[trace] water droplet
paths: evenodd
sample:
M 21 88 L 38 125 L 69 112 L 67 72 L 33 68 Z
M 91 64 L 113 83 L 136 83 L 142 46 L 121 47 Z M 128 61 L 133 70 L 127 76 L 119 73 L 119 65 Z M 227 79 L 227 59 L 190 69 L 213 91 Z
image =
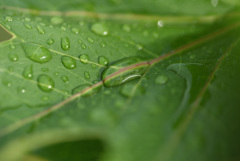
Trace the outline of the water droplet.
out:
M 74 58 L 67 56 L 63 56 L 61 60 L 62 60 L 63 65 L 68 69 L 72 69 L 76 68 L 76 60 Z
M 164 84 L 168 81 L 168 77 L 165 75 L 160 75 L 155 79 L 155 83 L 160 85 Z
M 79 56 L 80 61 L 85 64 L 89 62 L 90 59 L 89 59 L 88 55 L 84 54 L 83 54 Z
M 47 40 L 47 44 L 50 45 L 52 45 L 54 43 L 54 39 L 50 38 Z
M 18 89 L 18 93 L 24 94 L 25 92 L 26 94 L 26 89 L 23 87 L 22 87 Z
M 164 22 L 160 20 L 157 22 L 157 26 L 161 28 L 162 27 L 164 27 Z
M 103 56 L 100 56 L 98 59 L 99 64 L 104 65 L 102 66 L 107 66 L 109 62 L 107 58 Z
M 52 91 L 54 87 L 54 83 L 53 79 L 48 76 L 48 75 L 43 74 L 39 76 L 38 79 L 37 78 L 39 88 L 45 92 L 50 92 Z
M 139 44 L 136 45 L 138 50 L 142 50 L 143 48 L 143 46 Z
M 106 43 L 105 42 L 101 42 L 101 47 L 105 47 L 106 45 Z
M 93 68 L 96 68 L 96 65 L 95 64 L 91 64 L 92 69 Z
M 52 24 L 57 25 L 62 23 L 63 21 L 64 20 L 60 17 L 52 17 L 51 20 L 50 20 Z
M 61 30 L 66 31 L 66 27 L 62 26 L 61 25 Z
M 76 34 L 78 34 L 80 30 L 77 28 L 72 28 L 71 31 Z
M 13 21 L 13 18 L 9 16 L 6 16 L 5 18 L 5 22 L 9 22 Z
M 41 71 L 44 72 L 49 72 L 49 69 L 47 68 L 42 68 Z
M 19 58 L 17 54 L 9 54 L 9 56 L 8 56 L 10 60 L 14 62 L 18 61 Z
M 13 49 L 11 50 L 15 49 L 15 45 L 13 44 L 12 43 L 9 47 L 11 48 L 9 49 Z
M 90 79 L 90 74 L 89 73 L 85 71 L 84 73 L 84 77 L 87 79 Z
M 101 36 L 105 36 L 109 34 L 109 27 L 108 29 L 107 25 L 100 23 L 96 23 L 91 26 L 91 30 L 96 34 Z
M 84 44 L 81 45 L 82 49 L 86 49 L 86 45 Z
M 3 80 L 3 84 L 7 87 L 11 87 L 12 85 L 13 84 L 9 81 L 5 80 L 4 82 Z
M 48 96 L 44 96 L 40 99 L 43 101 L 48 101 L 49 99 L 49 97 Z
M 69 78 L 67 76 L 63 76 L 60 78 L 64 81 L 62 82 L 68 83 Z
M 39 25 L 36 26 L 37 29 L 39 34 L 45 34 L 45 30 Z
M 124 26 L 123 24 L 123 30 L 127 32 L 130 32 L 131 31 L 131 27 L 130 26 L 125 24 Z
M 25 16 L 24 21 L 29 22 L 31 21 L 31 19 L 27 17 L 26 18 Z
M 25 52 L 25 55 L 30 59 L 33 61 L 40 63 L 45 63 L 51 60 L 52 58 L 51 52 L 46 48 L 42 46 L 36 45 L 38 44 L 23 43 L 22 46 Z
M 144 74 L 147 69 L 149 65 L 148 63 L 142 63 L 142 64 L 137 66 L 133 66 L 133 65 L 141 62 L 141 60 L 137 58 L 127 58 L 122 60 L 121 60 L 113 64 L 103 71 L 102 78 L 103 82 L 104 80 L 104 85 L 108 87 L 118 86 L 124 83 L 129 81 L 140 77 Z M 132 68 L 127 68 L 125 67 L 130 67 L 128 66 L 132 66 Z M 119 71 L 121 71 L 120 73 L 116 73 Z M 126 70 L 123 69 L 125 68 Z
M 33 65 L 31 65 L 26 67 L 25 66 L 23 73 L 23 77 L 27 79 L 33 79 Z
M 217 7 L 218 3 L 219 0 L 211 0 L 211 5 L 212 3 L 213 7 Z
M 92 38 L 88 37 L 87 40 L 91 43 L 95 42 L 94 41 Z
M 54 75 L 57 76 L 59 75 L 59 72 L 55 72 Z
M 32 26 L 30 24 L 26 23 L 24 23 L 24 25 L 28 30 L 32 30 Z
M 61 48 L 65 51 L 69 50 L 70 46 L 70 41 L 68 37 L 62 37 L 61 42 Z
M 72 93 L 73 95 L 83 91 L 86 90 L 82 95 L 83 96 L 88 96 L 98 93 L 101 88 L 101 86 L 92 88 L 88 88 L 92 86 L 91 85 L 85 84 L 83 85 L 78 86 L 72 90 Z

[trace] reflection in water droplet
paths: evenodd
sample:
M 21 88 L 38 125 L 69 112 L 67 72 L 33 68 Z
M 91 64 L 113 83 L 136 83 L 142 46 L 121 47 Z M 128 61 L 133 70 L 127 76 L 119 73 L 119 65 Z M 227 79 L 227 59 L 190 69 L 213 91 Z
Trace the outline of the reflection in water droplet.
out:
M 68 37 L 62 37 L 61 40 L 61 48 L 65 51 L 69 50 L 70 46 L 70 41 Z
M 45 30 L 39 25 L 36 26 L 37 29 L 39 34 L 45 34 Z
M 17 54 L 9 54 L 8 56 L 10 60 L 14 62 L 18 61 L 19 58 Z
M 50 45 L 52 45 L 54 43 L 54 39 L 50 38 L 47 40 L 47 44 Z
M 100 56 L 98 59 L 99 64 L 104 65 L 102 66 L 107 66 L 109 62 L 107 58 L 103 56 Z
M 38 85 L 41 90 L 45 92 L 50 92 L 52 91 L 54 87 L 54 83 L 53 79 L 48 76 L 44 74 L 43 74 L 39 76 L 37 80 L 38 81 Z
M 160 75 L 155 79 L 155 83 L 160 85 L 164 84 L 168 81 L 168 77 L 165 75 Z
M 90 74 L 89 73 L 85 71 L 84 73 L 84 77 L 87 79 L 90 79 Z
M 96 34 L 101 36 L 105 36 L 109 34 L 109 28 L 104 24 L 100 23 L 96 23 L 91 26 L 91 30 Z
M 23 77 L 27 79 L 33 79 L 33 65 L 28 65 L 30 66 L 25 67 L 23 73 Z
M 101 89 L 101 85 L 100 87 L 90 88 L 88 88 L 92 86 L 91 85 L 86 84 L 78 86 L 72 90 L 72 93 L 73 95 L 78 93 L 81 92 L 85 91 L 85 92 L 81 95 L 84 96 L 89 96 L 97 93 Z M 86 92 L 85 90 L 86 90 L 87 90 Z
M 40 46 L 36 44 L 23 43 L 22 46 L 25 52 L 25 55 L 30 59 L 33 61 L 40 63 L 45 63 L 51 60 L 52 58 L 51 52 L 46 48 L 42 46 Z
M 64 21 L 63 20 L 61 17 L 52 17 L 50 21 L 51 21 L 51 23 L 55 25 L 60 24 Z
M 90 59 L 89 59 L 88 55 L 84 54 L 83 54 L 79 56 L 80 61 L 85 64 L 89 62 Z
M 63 76 L 60 78 L 64 81 L 62 82 L 68 83 L 69 78 L 67 76 Z
M 63 56 L 61 60 L 62 60 L 63 65 L 68 69 L 72 69 L 76 68 L 76 60 L 74 58 L 67 56 Z
M 88 37 L 87 40 L 91 43 L 95 42 L 94 41 L 92 38 Z
M 26 23 L 24 23 L 24 25 L 28 30 L 32 30 L 32 26 L 30 24 Z
M 129 81 L 140 77 L 144 74 L 147 69 L 149 65 L 146 63 L 133 67 L 134 68 L 124 70 L 117 74 L 113 76 L 113 74 L 114 74 L 120 70 L 127 67 L 141 62 L 141 60 L 137 58 L 128 58 L 119 61 L 113 64 L 103 71 L 102 78 L 103 82 L 104 80 L 104 85 L 108 87 L 118 86 L 124 83 Z

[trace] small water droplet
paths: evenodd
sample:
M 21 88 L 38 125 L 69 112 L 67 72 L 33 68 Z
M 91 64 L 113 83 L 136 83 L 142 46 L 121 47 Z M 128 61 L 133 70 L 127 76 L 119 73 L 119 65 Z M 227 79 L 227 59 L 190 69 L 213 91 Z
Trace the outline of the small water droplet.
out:
M 125 24 L 124 26 L 123 24 L 123 30 L 127 32 L 130 32 L 131 31 L 131 27 L 130 26 Z
M 72 93 L 73 95 L 83 91 L 86 90 L 86 91 L 81 95 L 83 96 L 90 96 L 97 93 L 101 88 L 101 86 L 92 88 L 88 88 L 92 86 L 88 84 L 85 84 L 83 85 L 78 86 L 72 90 Z M 87 90 L 85 89 L 89 89 Z
M 91 64 L 92 69 L 93 68 L 96 68 L 96 65 L 95 64 Z
M 42 46 L 37 45 L 35 44 L 23 43 L 22 46 L 25 52 L 25 55 L 30 59 L 33 61 L 40 63 L 44 63 L 49 62 L 52 58 L 51 52 L 46 48 Z
M 69 78 L 66 76 L 62 76 L 61 78 L 63 82 L 68 83 Z
M 3 84 L 7 87 L 11 87 L 12 85 L 13 84 L 9 81 L 5 80 L 4 82 L 3 80 Z
M 26 89 L 23 87 L 22 87 L 18 89 L 18 93 L 24 94 L 25 92 L 26 94 Z
M 26 18 L 25 16 L 24 21 L 29 22 L 31 21 L 31 19 L 27 17 Z
M 24 25 L 28 30 L 32 30 L 32 26 L 30 24 L 26 23 L 24 23 Z
M 70 48 L 70 41 L 68 37 L 62 37 L 61 40 L 61 48 L 65 51 L 69 50 Z
M 50 45 L 52 45 L 54 43 L 54 39 L 50 38 L 47 40 L 47 44 Z
M 168 77 L 165 75 L 160 75 L 155 79 L 155 83 L 160 85 L 164 84 L 168 81 Z
M 91 26 L 91 30 L 96 34 L 102 36 L 107 36 L 109 33 L 109 27 L 108 29 L 107 25 L 100 23 L 96 23 Z
M 6 16 L 5 18 L 5 22 L 9 22 L 13 21 L 13 18 L 9 16 Z
M 164 27 L 164 22 L 160 20 L 157 22 L 157 26 L 161 28 L 162 27 Z
M 138 44 L 136 45 L 138 50 L 142 50 L 143 48 L 144 47 L 140 44 Z
M 105 47 L 106 45 L 106 43 L 105 42 L 101 42 L 101 47 Z
M 85 71 L 84 73 L 84 77 L 87 79 L 90 79 L 90 74 L 89 73 Z
M 17 54 L 9 54 L 9 56 L 8 56 L 10 60 L 14 62 L 18 61 L 19 58 Z
M 49 97 L 48 96 L 44 96 L 40 99 L 43 101 L 48 101 L 49 99 Z
M 81 45 L 82 49 L 86 49 L 86 45 L 84 44 Z
M 54 75 L 57 76 L 59 75 L 59 72 L 55 72 Z
M 62 31 L 66 31 L 66 27 L 62 26 L 61 25 L 61 29 Z
M 72 69 L 76 68 L 76 60 L 74 58 L 67 56 L 63 56 L 61 59 L 64 66 L 68 69 Z
M 39 34 L 45 34 L 45 30 L 39 25 L 36 26 L 37 29 Z
M 29 79 L 33 79 L 33 65 L 28 65 L 30 66 L 25 67 L 22 75 L 23 75 L 24 78 Z
M 39 88 L 45 92 L 51 92 L 53 90 L 54 86 L 54 82 L 52 78 L 47 75 L 43 74 L 39 76 L 38 79 L 37 78 Z
M 89 60 L 90 60 L 88 55 L 84 54 L 83 54 L 79 56 L 80 61 L 85 64 L 89 62 Z
M 15 45 L 13 44 L 12 43 L 9 47 L 11 48 L 9 49 L 13 49 L 11 50 L 15 49 Z
M 51 20 L 50 20 L 52 24 L 57 25 L 62 23 L 63 21 L 64 20 L 60 17 L 52 17 Z
M 127 58 L 122 60 L 121 60 L 113 64 L 104 70 L 102 76 L 102 80 L 104 81 L 104 85 L 108 87 L 118 86 L 124 83 L 134 79 L 139 78 L 143 75 L 149 66 L 149 64 L 148 63 L 144 63 L 138 66 L 134 67 L 133 65 L 138 63 L 142 62 L 140 59 L 136 58 Z M 124 71 L 121 72 L 113 76 L 112 75 L 121 70 L 122 70 Z M 124 70 L 122 69 L 124 69 L 125 68 L 131 66 L 133 66 L 132 68 Z
M 91 43 L 95 42 L 94 41 L 92 38 L 88 37 L 87 40 Z
M 78 34 L 80 30 L 77 28 L 72 28 L 71 31 L 76 34 Z
M 107 58 L 103 56 L 100 56 L 98 59 L 99 64 L 105 66 L 107 66 L 109 62 Z

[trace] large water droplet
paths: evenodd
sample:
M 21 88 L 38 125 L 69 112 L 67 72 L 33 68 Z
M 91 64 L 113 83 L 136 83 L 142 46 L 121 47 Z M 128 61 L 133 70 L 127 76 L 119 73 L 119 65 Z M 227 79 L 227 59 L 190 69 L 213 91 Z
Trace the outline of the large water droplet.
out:
M 61 42 L 61 48 L 66 51 L 69 50 L 70 46 L 70 41 L 68 37 L 62 37 Z
M 46 92 L 50 92 L 52 91 L 54 87 L 54 83 L 53 79 L 48 76 L 48 75 L 43 74 L 39 76 L 37 80 L 38 81 L 38 85 L 40 89 Z
M 79 56 L 80 61 L 85 64 L 89 62 L 90 59 L 89 59 L 88 55 L 84 54 L 83 54 Z
M 138 64 L 142 61 L 141 60 L 137 58 L 128 58 L 119 61 L 113 64 L 103 71 L 102 78 L 103 82 L 104 80 L 104 85 L 108 87 L 118 86 L 124 83 L 137 78 L 141 77 L 145 72 L 149 66 L 149 64 L 147 63 Z M 135 66 L 133 65 L 136 64 Z M 131 69 L 130 67 L 131 65 Z
M 98 93 L 101 88 L 101 86 L 92 88 L 91 87 L 90 89 L 91 85 L 85 84 L 83 85 L 78 86 L 72 90 L 72 94 L 75 94 L 83 91 L 86 90 L 82 95 L 83 96 L 88 96 Z
M 36 27 L 38 31 L 39 34 L 44 34 L 45 32 L 45 30 L 39 25 L 36 26 Z
M 104 65 L 102 66 L 107 66 L 109 62 L 107 58 L 103 56 L 100 56 L 98 59 L 99 64 Z
M 64 66 L 69 69 L 72 69 L 76 68 L 76 60 L 74 58 L 67 56 L 63 56 L 62 59 L 61 59 Z
M 55 25 L 60 24 L 64 21 L 63 20 L 61 17 L 52 17 L 50 21 L 51 21 L 51 23 Z
M 101 36 L 105 36 L 109 34 L 109 27 L 108 29 L 107 25 L 100 23 L 96 23 L 91 26 L 91 30 L 96 34 Z
M 17 54 L 9 54 L 8 56 L 10 60 L 14 62 L 18 61 L 19 58 Z
M 84 77 L 87 79 L 90 79 L 90 74 L 89 73 L 85 71 L 84 73 Z
M 23 73 L 23 77 L 27 79 L 32 79 L 33 77 L 33 67 L 34 66 L 30 65 L 26 67 L 25 66 Z
M 25 55 L 30 59 L 33 61 L 40 63 L 45 63 L 51 60 L 52 58 L 51 52 L 45 47 L 35 44 L 23 43 L 22 46 L 25 52 Z
M 168 81 L 168 77 L 165 75 L 160 75 L 155 79 L 155 83 L 160 85 L 164 84 Z
M 54 43 L 54 39 L 50 38 L 47 40 L 47 44 L 50 45 L 52 45 Z

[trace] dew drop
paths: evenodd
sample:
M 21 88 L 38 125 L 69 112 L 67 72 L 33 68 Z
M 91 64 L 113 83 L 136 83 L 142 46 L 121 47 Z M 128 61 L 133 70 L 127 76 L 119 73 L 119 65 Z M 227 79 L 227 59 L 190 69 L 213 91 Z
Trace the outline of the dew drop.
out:
M 3 84 L 7 87 L 11 87 L 12 85 L 13 84 L 9 81 L 5 80 L 4 82 L 3 80 Z
M 63 21 L 64 20 L 60 17 L 52 17 L 51 20 L 50 20 L 52 24 L 57 25 L 62 23 Z
M 69 50 L 70 46 L 70 41 L 68 37 L 62 37 L 61 40 L 61 48 L 65 51 Z
M 5 22 L 9 22 L 13 21 L 13 18 L 9 16 L 6 16 L 5 18 Z
M 87 84 L 82 85 L 78 86 L 72 90 L 72 93 L 73 95 L 79 93 L 80 92 L 84 92 L 82 91 L 87 90 L 81 95 L 84 96 L 90 96 L 97 93 L 101 88 L 101 86 L 96 87 L 92 88 L 88 88 L 92 86 L 88 84 Z
M 53 79 L 48 76 L 48 75 L 43 74 L 39 76 L 37 80 L 38 82 L 38 86 L 42 91 L 46 92 L 50 92 L 52 91 L 54 87 L 54 83 Z
M 76 68 L 76 60 L 74 58 L 67 56 L 63 56 L 61 59 L 62 62 L 64 66 L 68 69 L 72 69 Z
M 142 62 L 140 59 L 136 58 L 128 58 L 121 60 L 113 64 L 103 71 L 102 78 L 103 82 L 104 80 L 104 85 L 108 87 L 118 86 L 126 82 L 133 80 L 142 76 L 145 72 L 149 66 L 149 64 L 147 63 L 143 63 L 137 66 L 132 66 L 135 64 Z M 115 73 L 119 71 L 122 71 L 120 72 L 113 76 L 114 72 Z M 133 67 L 127 69 L 126 68 L 127 67 L 128 67 L 131 66 Z
M 54 39 L 50 38 L 47 40 L 47 44 L 50 45 L 52 45 L 54 43 Z
M 161 28 L 162 27 L 164 27 L 164 22 L 160 20 L 157 22 L 157 26 Z
M 131 27 L 130 26 L 125 24 L 124 26 L 123 24 L 123 30 L 127 32 L 130 32 L 131 31 Z
M 63 82 L 68 83 L 69 78 L 66 76 L 62 76 L 61 78 Z
M 39 34 L 45 34 L 45 30 L 39 25 L 36 26 L 37 29 Z
M 84 73 L 84 77 L 87 79 L 90 79 L 90 74 L 89 73 L 85 71 Z
M 165 75 L 160 75 L 155 79 L 155 83 L 160 85 L 164 84 L 168 81 L 168 77 Z
M 144 47 L 140 44 L 138 44 L 136 45 L 138 50 L 142 50 L 143 48 Z
M 80 30 L 77 28 L 72 28 L 71 31 L 76 34 L 78 34 Z
M 41 46 L 40 46 L 36 44 L 23 43 L 22 46 L 25 52 L 25 55 L 30 59 L 35 62 L 41 63 L 45 63 L 50 61 L 52 58 L 51 52 L 45 47 Z
M 92 69 L 93 68 L 96 68 L 96 65 L 95 64 L 91 64 Z
M 18 93 L 24 94 L 25 92 L 26 94 L 26 89 L 23 87 L 18 89 Z
M 94 41 L 92 38 L 88 37 L 87 40 L 91 43 L 95 42 Z
M 33 65 L 28 65 L 30 66 L 25 67 L 22 75 L 23 75 L 24 78 L 29 79 L 33 79 Z
M 106 43 L 105 42 L 101 42 L 101 47 L 105 47 L 106 45 Z
M 107 58 L 103 56 L 100 56 L 98 59 L 99 64 L 105 66 L 107 66 L 109 62 Z
M 66 27 L 62 26 L 61 25 L 61 29 L 62 31 L 66 31 Z
M 10 49 L 13 49 L 11 50 L 15 49 L 15 45 L 13 44 L 11 44 L 10 47 Z
M 89 62 L 89 60 L 90 60 L 88 55 L 84 54 L 83 54 L 79 56 L 80 61 L 85 64 Z
M 24 23 L 24 25 L 28 30 L 32 30 L 32 26 L 30 24 L 26 23 Z
M 55 72 L 54 75 L 57 76 L 59 75 L 59 72 Z
M 25 16 L 24 21 L 29 22 L 31 21 L 31 19 L 27 17 L 26 18 Z
M 81 45 L 82 49 L 86 49 L 86 45 L 84 44 Z
M 10 60 L 14 62 L 18 61 L 19 58 L 17 54 L 9 54 L 9 56 L 8 56 Z
M 109 33 L 109 27 L 108 29 L 107 25 L 100 23 L 96 23 L 91 26 L 91 30 L 96 34 L 102 36 L 107 36 Z

